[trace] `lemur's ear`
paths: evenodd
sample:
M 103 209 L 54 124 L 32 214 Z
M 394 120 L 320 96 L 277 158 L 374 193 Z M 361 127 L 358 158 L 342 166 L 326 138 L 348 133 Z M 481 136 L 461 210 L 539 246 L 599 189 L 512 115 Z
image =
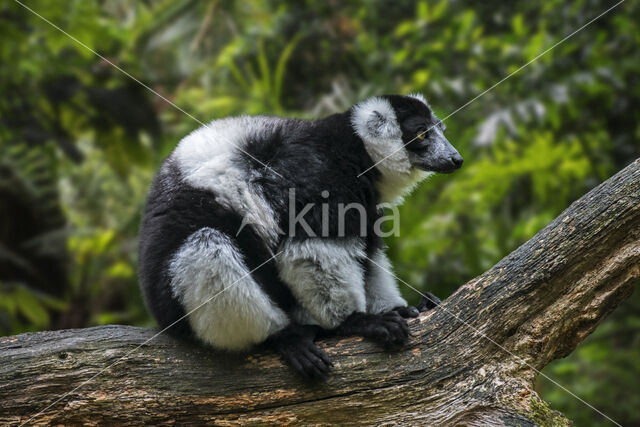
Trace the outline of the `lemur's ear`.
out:
M 368 132 L 373 135 L 377 136 L 381 136 L 384 131 L 386 126 L 389 121 L 389 117 L 387 117 L 382 113 L 374 109 L 369 116 L 366 124 Z
M 361 138 L 368 139 L 382 139 L 397 138 L 401 137 L 401 131 L 397 121 L 395 113 L 389 102 L 383 98 L 374 97 L 366 100 L 354 106 L 352 117 L 352 123 L 354 128 Z

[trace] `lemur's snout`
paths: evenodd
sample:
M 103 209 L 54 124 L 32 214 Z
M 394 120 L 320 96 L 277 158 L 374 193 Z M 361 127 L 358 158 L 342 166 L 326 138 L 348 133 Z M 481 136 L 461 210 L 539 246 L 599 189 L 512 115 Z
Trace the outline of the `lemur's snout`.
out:
M 463 162 L 462 156 L 456 151 L 456 152 L 452 154 L 447 158 L 446 156 L 441 162 L 439 167 L 433 169 L 436 171 L 442 173 L 451 173 L 456 170 L 460 168 Z
M 463 159 L 459 152 L 445 139 L 446 143 L 446 149 L 444 153 L 442 153 L 440 163 L 434 170 L 441 173 L 451 173 L 461 167 L 463 163 Z
M 455 153 L 450 159 L 450 161 L 454 164 L 455 168 L 460 168 L 463 163 L 463 159 L 461 155 L 459 153 Z

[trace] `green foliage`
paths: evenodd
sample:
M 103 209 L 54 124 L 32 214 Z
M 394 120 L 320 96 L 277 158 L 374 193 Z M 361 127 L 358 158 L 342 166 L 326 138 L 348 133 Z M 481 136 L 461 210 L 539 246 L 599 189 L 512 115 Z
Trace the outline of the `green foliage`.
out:
M 234 114 L 276 114 L 310 117 L 337 112 L 369 94 L 423 92 L 441 118 L 446 118 L 447 135 L 465 157 L 465 166 L 453 176 L 435 176 L 408 197 L 400 216 L 400 237 L 388 241 L 397 273 L 413 285 L 444 297 L 524 242 L 577 198 L 640 155 L 639 81 L 640 5 L 628 1 L 467 105 L 474 98 L 612 5 L 604 0 L 481 2 L 467 0 L 397 1 L 370 0 L 338 3 L 315 0 L 294 0 L 257 2 L 170 0 L 141 2 L 129 0 L 51 2 L 34 0 L 27 5 L 193 116 L 188 117 L 16 3 L 6 1 L 0 8 L 0 217 L 0 333 L 9 334 L 48 328 L 78 327 L 107 323 L 151 324 L 137 289 L 136 270 L 137 229 L 148 185 L 159 163 L 183 136 L 207 120 Z M 638 368 L 639 302 L 637 294 L 570 357 L 547 367 L 548 374 L 623 424 L 637 424 Z M 593 412 L 558 388 L 541 382 L 542 396 L 580 425 L 602 422 Z M 405 288 L 405 297 L 414 302 L 418 296 Z

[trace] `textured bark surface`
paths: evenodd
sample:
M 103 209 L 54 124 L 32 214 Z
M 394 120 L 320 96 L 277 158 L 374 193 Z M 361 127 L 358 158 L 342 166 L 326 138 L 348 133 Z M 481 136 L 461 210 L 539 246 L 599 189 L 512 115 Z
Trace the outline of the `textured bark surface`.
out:
M 464 285 L 439 307 L 410 322 L 413 335 L 409 347 L 391 354 L 375 344 L 356 338 L 320 341 L 320 345 L 331 355 L 336 365 L 327 384 L 311 385 L 304 383 L 268 351 L 242 355 L 227 355 L 162 335 L 139 347 L 156 334 L 155 330 L 123 326 L 108 326 L 84 329 L 34 333 L 0 338 L 0 423 L 135 423 L 214 422 L 218 424 L 251 423 L 336 423 L 345 424 L 390 422 L 437 425 L 536 424 L 562 424 L 568 421 L 560 414 L 550 411 L 532 390 L 536 372 L 554 359 L 568 355 L 619 303 L 630 295 L 640 275 L 640 159 L 577 201 L 539 233 L 484 274 Z

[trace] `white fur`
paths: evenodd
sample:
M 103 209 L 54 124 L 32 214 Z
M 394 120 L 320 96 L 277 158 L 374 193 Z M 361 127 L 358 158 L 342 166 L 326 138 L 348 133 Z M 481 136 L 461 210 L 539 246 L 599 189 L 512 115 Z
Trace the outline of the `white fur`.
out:
M 308 324 L 317 324 L 325 328 L 335 328 L 354 311 L 365 312 L 366 306 L 363 272 L 360 262 L 365 256 L 363 244 L 359 239 L 338 239 L 313 238 L 298 242 L 290 240 L 285 241 L 281 248 L 283 252 L 277 259 L 280 277 L 289 287 L 303 308 L 294 314 L 297 321 Z
M 365 282 L 367 312 L 376 314 L 386 312 L 396 307 L 403 306 L 407 306 L 407 302 L 401 295 L 394 277 L 391 273 L 392 267 L 385 253 L 381 250 L 377 250 L 371 258 L 373 262 L 369 262 L 369 267 Z
M 238 158 L 237 148 L 241 148 L 249 138 L 272 132 L 281 123 L 281 119 L 273 117 L 255 117 L 243 116 L 216 120 L 201 128 L 196 130 L 182 140 L 172 154 L 180 169 L 186 182 L 195 187 L 213 191 L 219 203 L 243 216 L 243 225 L 252 224 L 254 228 L 272 248 L 277 240 L 278 231 L 277 218 L 270 205 L 256 187 L 250 181 L 258 176 L 248 176 L 233 161 Z M 259 175 L 262 169 L 257 169 L 254 175 Z
M 408 96 L 418 100 L 424 104 L 428 107 L 429 107 L 429 105 L 425 98 L 422 94 L 418 93 L 412 93 L 408 95 Z
M 405 197 L 409 195 L 417 186 L 419 184 L 431 176 L 435 174 L 434 172 L 426 171 L 414 168 L 406 179 L 388 183 L 384 182 L 380 184 L 379 190 L 382 196 L 382 201 L 387 201 L 393 205 L 401 205 L 403 202 Z
M 263 341 L 272 334 L 285 327 L 289 322 L 286 314 L 272 302 L 252 278 L 237 249 L 227 236 L 211 228 L 204 228 L 192 234 L 172 258 L 169 268 L 173 295 L 181 301 L 187 313 L 195 309 L 188 317 L 189 322 L 197 337 L 217 348 L 232 350 L 243 350 Z M 209 302 L 198 308 L 197 307 L 212 297 Z
M 426 178 L 429 174 L 412 167 L 407 151 L 402 140 L 402 133 L 394 111 L 388 100 L 378 97 L 372 97 L 359 103 L 354 106 L 352 117 L 352 125 L 358 135 L 364 142 L 365 148 L 382 175 L 378 188 L 381 195 L 381 201 L 396 204 L 402 203 L 404 196 L 414 188 L 416 184 Z

